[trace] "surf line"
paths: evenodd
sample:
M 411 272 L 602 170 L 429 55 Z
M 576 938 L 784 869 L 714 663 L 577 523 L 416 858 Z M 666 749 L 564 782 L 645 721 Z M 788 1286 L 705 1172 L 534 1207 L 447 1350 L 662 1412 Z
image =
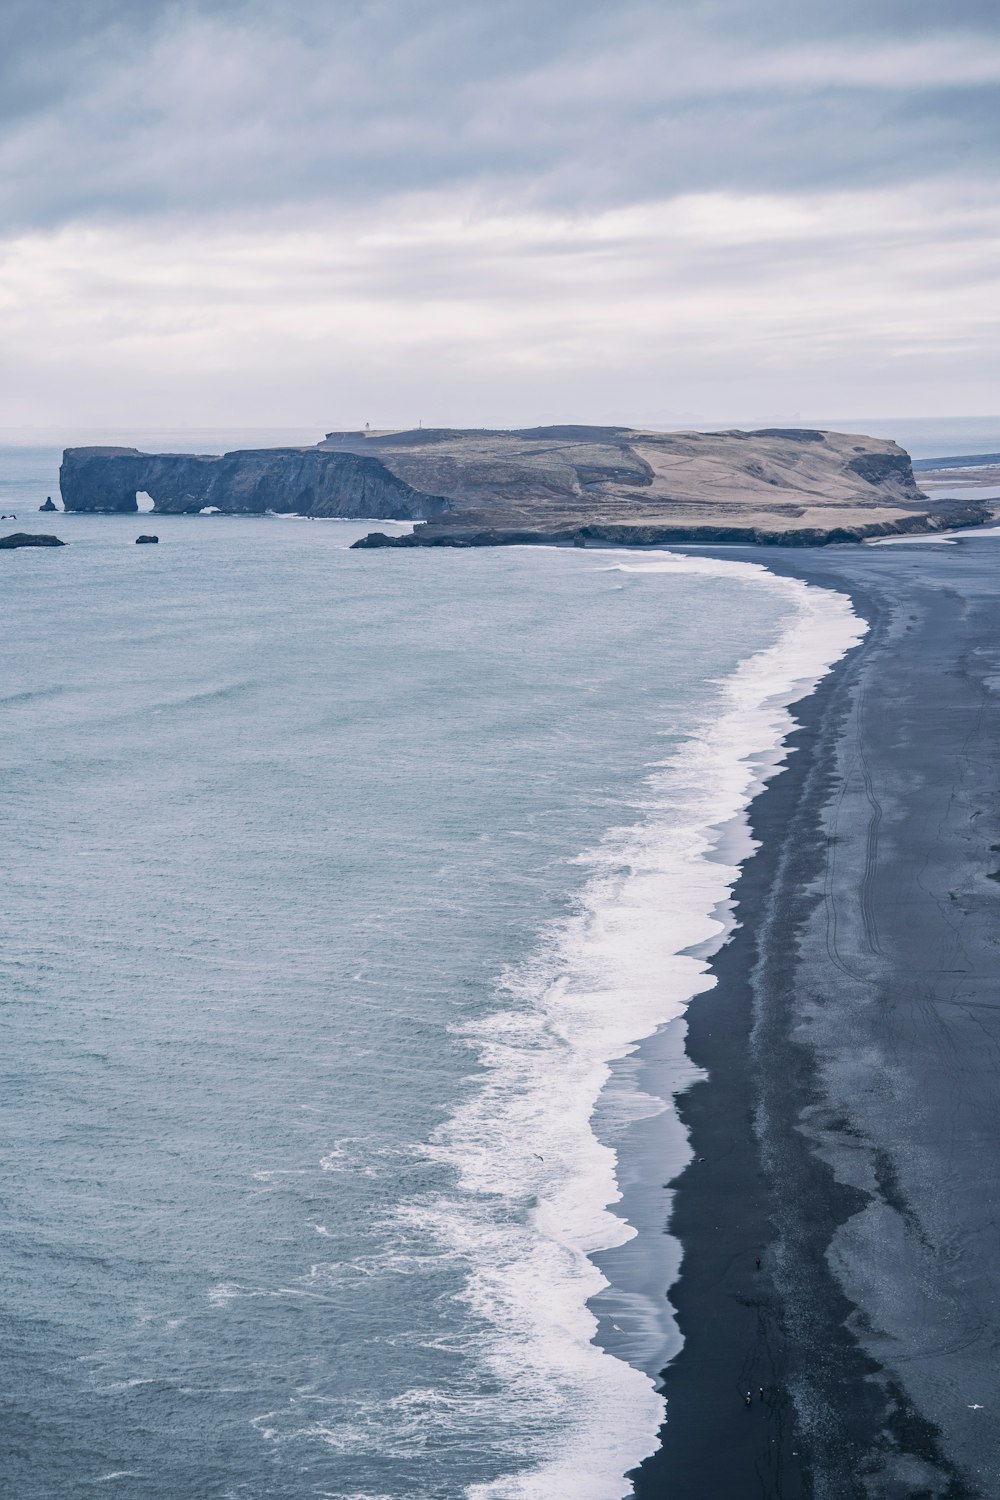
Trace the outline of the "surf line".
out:
M 605 565 L 630 574 L 752 578 L 787 599 L 790 613 L 775 643 L 750 655 L 714 689 L 703 719 L 646 781 L 640 822 L 610 832 L 579 860 L 589 871 L 572 916 L 544 931 L 531 957 L 500 976 L 496 1011 L 462 1031 L 475 1045 L 484 1074 L 476 1090 L 436 1132 L 430 1154 L 453 1165 L 461 1193 L 421 1210 L 422 1224 L 444 1243 L 461 1244 L 470 1266 L 463 1295 L 484 1330 L 478 1354 L 503 1391 L 505 1426 L 525 1430 L 524 1467 L 467 1490 L 468 1500 L 543 1500 L 564 1492 L 582 1500 L 618 1500 L 633 1493 L 625 1474 L 655 1450 L 666 1409 L 656 1379 L 682 1343 L 665 1295 L 680 1269 L 680 1245 L 666 1232 L 670 1194 L 663 1187 L 691 1158 L 674 1106 L 676 1095 L 699 1075 L 684 1053 L 684 1014 L 689 1001 L 715 984 L 709 962 L 732 928 L 732 889 L 753 847 L 747 815 L 750 802 L 784 763 L 786 738 L 796 725 L 790 710 L 868 630 L 844 594 L 771 573 L 760 564 L 671 554 L 605 554 Z M 658 1120 L 657 1139 L 670 1145 L 646 1183 L 623 1190 L 619 1180 L 621 1146 L 600 1129 L 611 1094 L 617 1119 Z M 627 1062 L 655 1033 L 659 1074 L 656 1094 L 637 1088 Z

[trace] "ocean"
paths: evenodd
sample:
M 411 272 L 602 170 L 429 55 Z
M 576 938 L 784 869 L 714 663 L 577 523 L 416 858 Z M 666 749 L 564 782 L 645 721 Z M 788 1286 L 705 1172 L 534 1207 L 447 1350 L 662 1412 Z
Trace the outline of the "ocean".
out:
M 2 1163 L 3 1491 L 24 1500 L 104 1494 L 126 1500 L 307 1500 L 615 1500 L 632 1492 L 626 1472 L 654 1449 L 664 1411 L 655 1376 L 680 1345 L 666 1297 L 680 1254 L 669 1234 L 670 1179 L 689 1157 L 671 1099 L 694 1078 L 683 1051 L 685 1005 L 711 982 L 706 960 L 734 922 L 727 894 L 750 845 L 741 813 L 778 763 L 794 702 L 863 632 L 846 599 L 739 562 L 594 550 L 350 551 L 365 523 L 156 516 L 159 547 L 135 548 L 148 517 L 39 517 L 68 547 L 2 554 L 7 622 L 2 676 L 4 869 Z M 51 489 L 48 450 L 0 451 L 0 496 L 22 522 Z

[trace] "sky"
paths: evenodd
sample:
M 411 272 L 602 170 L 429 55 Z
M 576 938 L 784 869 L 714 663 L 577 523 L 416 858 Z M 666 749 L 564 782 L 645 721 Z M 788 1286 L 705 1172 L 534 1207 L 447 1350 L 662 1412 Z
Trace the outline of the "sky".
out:
M 833 417 L 958 416 L 1000 412 L 1000 7 L 992 0 L 617 0 L 3 0 L 0 28 L 0 428 L 25 429 L 252 426 L 316 428 L 614 422 L 663 427 Z

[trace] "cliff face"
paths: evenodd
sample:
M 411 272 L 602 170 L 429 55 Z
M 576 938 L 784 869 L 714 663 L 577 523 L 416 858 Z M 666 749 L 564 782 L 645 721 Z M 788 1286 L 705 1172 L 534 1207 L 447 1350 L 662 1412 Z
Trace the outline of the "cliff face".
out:
M 65 451 L 60 472 L 60 488 L 67 511 L 136 512 L 138 492 L 148 493 L 159 513 L 196 513 L 208 507 L 235 514 L 261 514 L 268 510 L 309 515 L 415 520 L 435 516 L 448 507 L 444 499 L 416 491 L 374 457 L 312 449 L 279 449 L 238 451 L 221 456 L 193 455 L 151 455 L 127 448 L 72 448 Z
M 198 498 L 207 486 L 211 465 L 219 461 L 198 456 L 177 455 L 151 456 L 129 448 L 96 447 L 65 449 L 60 470 L 60 488 L 67 511 L 134 512 L 138 509 L 136 495 L 141 491 L 149 493 L 159 509 L 198 510 L 208 502 Z
M 463 544 L 510 540 L 614 539 L 617 543 L 762 538 L 784 544 L 849 539 L 891 531 L 928 530 L 950 522 L 917 488 L 908 455 L 894 443 L 857 435 L 801 429 L 665 433 L 624 428 L 564 426 L 507 431 L 438 429 L 402 432 L 329 434 L 316 448 L 249 450 L 219 456 L 147 455 L 132 449 L 67 449 L 60 480 L 67 510 L 135 511 L 137 491 L 151 495 L 157 511 L 188 513 L 211 507 L 225 513 L 295 512 L 310 515 L 426 521 L 409 544 Z

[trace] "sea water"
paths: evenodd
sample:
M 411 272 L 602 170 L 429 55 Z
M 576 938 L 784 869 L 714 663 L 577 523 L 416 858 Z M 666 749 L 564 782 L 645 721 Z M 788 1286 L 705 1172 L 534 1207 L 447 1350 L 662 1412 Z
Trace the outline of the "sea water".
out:
M 125 1499 L 612 1500 L 632 1492 L 625 1473 L 653 1449 L 664 1410 L 655 1375 L 680 1345 L 664 1294 L 679 1262 L 663 1186 L 688 1158 L 671 1099 L 693 1076 L 682 1049 L 685 1004 L 711 983 L 706 960 L 731 920 L 726 895 L 749 846 L 739 814 L 778 761 L 792 702 L 861 634 L 846 600 L 740 562 L 592 550 L 350 551 L 363 523 L 157 516 L 158 547 L 134 546 L 150 517 L 39 517 L 68 547 L 0 554 L 6 607 L 2 674 L 4 935 L 0 956 L 5 1040 L 0 1104 L 3 1421 L 2 1490 L 23 1500 L 105 1494 Z

